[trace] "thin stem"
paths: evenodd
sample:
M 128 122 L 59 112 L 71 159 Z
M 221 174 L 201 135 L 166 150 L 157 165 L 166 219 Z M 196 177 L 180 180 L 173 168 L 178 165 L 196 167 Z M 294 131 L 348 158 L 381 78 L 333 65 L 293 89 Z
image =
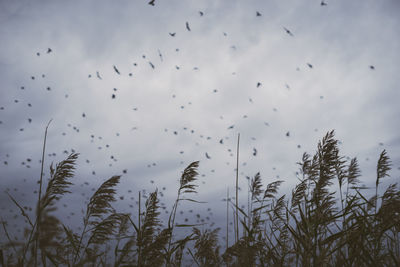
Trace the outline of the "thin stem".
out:
M 40 230 L 41 209 L 41 195 L 43 179 L 44 159 L 46 143 L 47 136 L 47 132 L 50 122 L 51 124 L 52 118 L 48 123 L 46 127 L 45 132 L 43 146 L 42 152 L 41 169 L 39 184 L 38 204 L 36 223 L 37 221 L 36 227 L 36 232 L 34 252 L 34 265 L 37 266 L 37 251 L 39 238 Z
M 226 207 L 226 250 L 228 249 L 229 245 L 229 203 L 228 205 L 229 197 L 229 186 L 227 189 Z
M 238 201 L 238 182 L 239 158 L 239 147 L 240 137 L 240 133 L 238 134 L 237 149 L 237 154 L 236 171 L 236 207 L 236 242 L 238 241 L 239 235 L 238 220 L 239 216 L 238 211 L 239 204 Z
M 139 228 L 138 235 L 138 261 L 139 267 L 141 264 L 141 248 L 142 244 L 141 225 L 141 193 L 139 190 L 139 199 L 138 216 L 138 230 Z

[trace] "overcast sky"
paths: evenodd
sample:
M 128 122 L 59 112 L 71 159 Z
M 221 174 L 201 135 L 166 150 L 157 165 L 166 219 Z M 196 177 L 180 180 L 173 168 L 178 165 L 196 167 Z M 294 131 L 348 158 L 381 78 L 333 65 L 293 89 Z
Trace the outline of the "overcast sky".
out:
M 191 207 L 183 206 L 180 219 L 192 217 L 188 209 L 209 217 L 208 207 L 213 213 L 212 220 L 220 222 L 227 188 L 234 189 L 237 136 L 240 132 L 240 187 L 246 188 L 246 177 L 260 172 L 265 184 L 279 179 L 285 181 L 281 193 L 287 193 L 297 183 L 296 172 L 303 152 L 314 153 L 318 142 L 329 130 L 335 129 L 337 138 L 341 141 L 342 155 L 359 158 L 364 185 L 375 184 L 376 162 L 382 150 L 386 148 L 394 166 L 385 184 L 399 182 L 400 152 L 400 93 L 399 89 L 400 57 L 400 2 L 396 0 L 326 0 L 322 7 L 319 0 L 189 1 L 155 1 L 155 6 L 148 5 L 147 1 L 55 1 L 1 0 L 0 5 L 0 189 L 1 215 L 7 219 L 17 213 L 4 192 L 7 188 L 17 200 L 29 207 L 36 195 L 45 126 L 50 119 L 45 163 L 47 172 L 50 163 L 62 161 L 73 150 L 80 153 L 74 184 L 75 197 L 63 200 L 68 205 L 66 214 L 79 213 L 92 190 L 112 175 L 123 174 L 118 195 L 124 198 L 116 207 L 123 212 L 136 212 L 137 191 L 144 189 L 148 192 L 158 189 L 164 193 L 163 202 L 172 198 L 176 192 L 181 171 L 191 162 L 200 160 L 198 195 L 194 198 L 210 203 Z M 246 200 L 246 193 L 242 190 L 241 197 Z

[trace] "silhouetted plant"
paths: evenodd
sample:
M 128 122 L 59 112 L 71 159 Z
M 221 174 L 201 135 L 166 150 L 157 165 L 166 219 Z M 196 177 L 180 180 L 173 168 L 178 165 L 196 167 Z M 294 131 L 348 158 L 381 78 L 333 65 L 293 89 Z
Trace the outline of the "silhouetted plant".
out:
M 112 263 L 116 266 L 182 266 L 189 254 L 193 263 L 201 266 L 400 266 L 400 190 L 398 184 L 390 184 L 383 193 L 378 194 L 382 179 L 389 176 L 391 163 L 385 149 L 380 155 L 377 166 L 377 175 L 374 192 L 368 197 L 368 188 L 360 185 L 361 172 L 356 158 L 348 160 L 341 153 L 333 131 L 326 134 L 318 144 L 316 153 L 312 156 L 304 152 L 300 163 L 299 182 L 292 190 L 290 196 L 278 196 L 278 190 L 283 181 L 272 181 L 264 187 L 259 173 L 249 180 L 248 212 L 226 197 L 237 216 L 233 218 L 241 223 L 242 237 L 237 234 L 239 224 L 235 229 L 236 241 L 222 253 L 218 239 L 219 228 L 211 230 L 203 224 L 175 224 L 179 201 L 199 202 L 186 196 L 196 191 L 198 161 L 191 163 L 183 172 L 180 179 L 178 193 L 166 225 L 160 220 L 158 190 L 149 194 L 142 213 L 139 200 L 139 214 L 137 224 L 133 221 L 130 214 L 117 212 L 112 205 L 115 200 L 116 188 L 121 176 L 114 176 L 104 182 L 91 197 L 87 205 L 81 233 L 76 233 L 57 218 L 54 212 L 62 196 L 69 193 L 78 154 L 72 154 L 55 166 L 50 165 L 50 176 L 46 188 L 38 198 L 36 213 L 33 219 L 10 193 L 6 192 L 27 224 L 24 241 L 16 241 L 8 230 L 7 222 L 1 219 L 5 240 L 0 247 L 0 263 L 4 266 L 91 266 L 108 266 Z M 176 228 L 191 227 L 192 233 L 178 237 Z M 337 180 L 338 192 L 333 189 Z

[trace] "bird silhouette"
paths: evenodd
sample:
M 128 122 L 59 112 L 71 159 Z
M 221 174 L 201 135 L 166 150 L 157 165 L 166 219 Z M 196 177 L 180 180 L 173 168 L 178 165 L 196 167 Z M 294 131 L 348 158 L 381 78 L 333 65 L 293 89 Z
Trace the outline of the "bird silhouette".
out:
M 149 61 L 149 65 L 150 65 L 152 69 L 155 69 L 155 67 L 152 62 Z
M 256 87 L 258 88 L 259 87 L 262 85 L 260 82 L 258 82 Z
M 191 31 L 191 29 L 188 22 L 186 22 L 186 29 L 189 31 Z
M 116 66 L 114 65 L 113 66 L 114 70 L 119 76 L 120 74 L 120 73 Z
M 158 48 L 158 53 L 161 61 L 163 61 L 163 57 L 160 50 Z
M 207 159 L 211 159 L 211 158 L 207 152 L 205 154 Z
M 291 35 L 289 36 L 294 36 L 292 32 L 288 29 L 284 27 L 283 27 L 287 34 Z
M 102 78 L 97 70 L 96 74 L 97 78 L 101 80 L 102 80 Z
M 323 6 L 327 6 L 327 3 L 323 1 L 321 1 L 320 5 Z
M 174 33 L 170 33 L 168 34 L 172 37 L 175 37 L 176 33 L 177 32 L 172 32 Z
M 155 0 L 150 0 L 152 1 L 148 2 L 149 5 L 154 6 L 155 4 Z
M 375 70 L 375 67 L 372 65 L 369 66 L 371 70 Z
M 203 16 L 205 14 L 201 11 L 199 11 L 200 16 Z
M 258 17 L 263 15 L 258 11 L 257 10 L 256 15 Z
M 309 63 L 307 63 L 307 65 L 309 68 L 313 68 L 313 65 Z
M 48 54 L 52 52 L 52 49 L 50 48 L 48 48 L 47 53 Z

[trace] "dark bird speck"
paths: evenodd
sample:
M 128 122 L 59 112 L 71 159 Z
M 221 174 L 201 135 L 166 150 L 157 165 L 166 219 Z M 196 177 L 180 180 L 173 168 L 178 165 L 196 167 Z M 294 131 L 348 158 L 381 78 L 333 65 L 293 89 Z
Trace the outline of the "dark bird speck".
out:
M 119 76 L 120 74 L 120 72 L 115 65 L 113 65 L 114 70 Z
M 283 27 L 287 34 L 293 37 L 294 36 L 292 32 L 288 29 L 284 27 Z

